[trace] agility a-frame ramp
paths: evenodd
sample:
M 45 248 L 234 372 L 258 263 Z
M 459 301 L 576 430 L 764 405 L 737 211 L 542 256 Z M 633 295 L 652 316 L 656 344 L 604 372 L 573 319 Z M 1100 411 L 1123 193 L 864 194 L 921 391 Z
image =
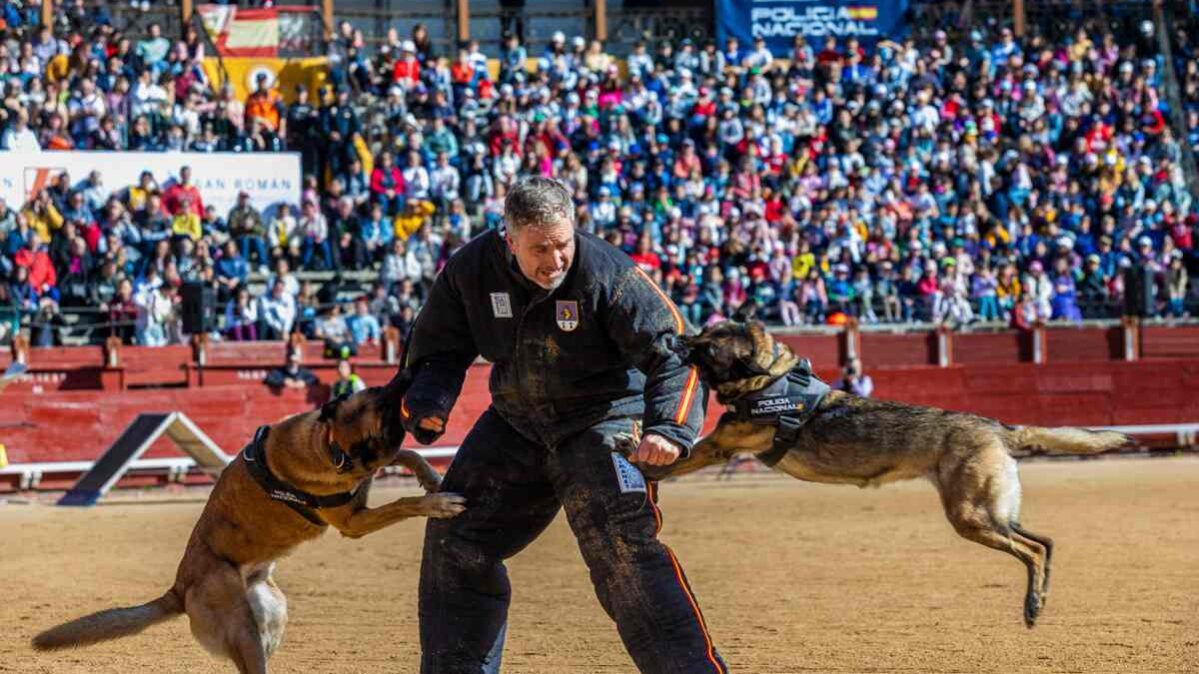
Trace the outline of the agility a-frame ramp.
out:
M 109 491 L 155 441 L 164 434 L 202 470 L 214 475 L 218 474 L 232 459 L 186 416 L 179 412 L 139 414 L 109 448 L 58 502 L 59 506 L 93 506 Z

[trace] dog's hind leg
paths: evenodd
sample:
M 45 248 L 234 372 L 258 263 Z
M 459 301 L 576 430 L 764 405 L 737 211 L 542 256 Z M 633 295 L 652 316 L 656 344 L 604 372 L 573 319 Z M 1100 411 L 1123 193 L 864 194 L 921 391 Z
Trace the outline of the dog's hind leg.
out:
M 247 599 L 247 588 L 239 570 L 226 562 L 213 559 L 202 579 L 187 590 L 185 605 L 193 635 L 210 653 L 233 660 L 241 674 L 266 674 L 266 655 L 252 609 Z
M 232 644 L 235 650 L 232 658 L 240 674 L 267 674 L 267 653 L 251 619 L 251 624 L 246 625 L 246 629 Z
M 1022 525 L 1014 521 L 1008 524 L 1016 534 L 1039 544 L 1043 547 L 1045 552 L 1044 563 L 1044 574 L 1043 583 L 1041 587 L 1042 601 L 1043 605 L 1049 590 L 1051 570 L 1051 562 L 1054 544 L 1052 539 L 1046 536 L 1034 533 L 1024 529 Z
M 993 488 L 996 497 L 992 502 L 992 515 L 995 521 L 1004 525 L 1009 529 L 1013 537 L 1038 554 L 1039 567 L 1035 575 L 1040 599 L 1040 609 L 1044 608 L 1046 595 L 1048 590 L 1053 543 L 1051 539 L 1029 532 L 1019 524 L 1022 494 L 1019 478 L 1017 461 L 1005 452 L 1001 458 L 996 459 L 1003 468 L 994 479 Z
M 259 571 L 247 577 L 246 586 L 246 597 L 253 614 L 265 655 L 268 659 L 277 649 L 281 642 L 288 618 L 286 597 L 273 579 L 274 562 Z
M 1012 555 L 1025 564 L 1028 578 L 1024 608 L 1024 621 L 1029 628 L 1033 627 L 1043 606 L 1041 591 L 1044 585 L 1046 550 L 1041 543 L 1014 532 L 1009 523 L 1018 519 L 1020 504 L 1020 488 L 1015 462 L 1001 447 L 985 446 L 978 450 L 955 455 L 938 466 L 936 482 L 941 494 L 946 515 L 958 534 L 967 539 Z
M 1002 532 L 992 523 L 988 514 L 972 507 L 967 507 L 968 512 L 949 513 L 950 520 L 958 534 L 967 539 L 997 550 L 1009 553 L 1024 563 L 1028 573 L 1024 610 L 1024 622 L 1030 628 L 1034 626 L 1043 604 L 1039 589 L 1041 585 L 1042 551 L 1034 549 L 1022 540 L 1012 537 L 1010 532 Z

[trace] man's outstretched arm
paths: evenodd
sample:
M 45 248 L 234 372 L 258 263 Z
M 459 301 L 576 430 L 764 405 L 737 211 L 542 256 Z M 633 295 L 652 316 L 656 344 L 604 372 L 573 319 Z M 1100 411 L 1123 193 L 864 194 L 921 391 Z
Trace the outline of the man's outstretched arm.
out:
M 438 276 L 430 293 L 415 322 L 403 357 L 401 372 L 409 381 L 405 395 L 401 399 L 399 412 L 405 428 L 422 444 L 430 444 L 444 433 L 449 414 L 461 392 L 467 370 L 478 356 L 478 350 L 470 330 L 464 305 L 454 281 L 451 262 Z
M 667 465 L 687 455 L 703 425 L 706 402 L 697 367 L 687 365 L 673 348 L 675 340 L 687 333 L 688 327 L 681 313 L 661 288 L 643 272 L 633 267 L 616 285 L 614 301 L 609 312 L 609 333 L 630 363 L 646 374 L 645 396 L 644 433 L 638 448 L 630 458 L 651 465 Z

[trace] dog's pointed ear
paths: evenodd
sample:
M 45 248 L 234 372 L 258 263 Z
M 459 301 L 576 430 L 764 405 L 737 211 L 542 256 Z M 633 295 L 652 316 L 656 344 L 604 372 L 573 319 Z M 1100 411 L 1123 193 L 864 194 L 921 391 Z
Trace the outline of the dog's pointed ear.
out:
M 753 347 L 750 365 L 759 372 L 767 372 L 774 361 L 774 341 L 768 332 L 764 324 L 757 320 L 749 322 L 747 327 Z
M 318 418 L 318 422 L 331 422 L 335 420 L 338 406 L 348 397 L 344 394 L 333 399 L 321 406 Z
M 745 326 L 751 339 L 755 342 L 755 344 L 766 338 L 766 326 L 761 321 L 748 321 Z
M 690 363 L 693 353 L 693 344 L 698 335 L 689 336 L 685 335 L 679 335 L 672 338 L 669 347 L 676 354 L 685 362 Z
M 756 303 L 747 301 L 741 304 L 734 312 L 730 320 L 736 323 L 743 324 L 751 321 L 755 316 L 757 309 Z
M 321 406 L 318 421 L 322 423 L 330 422 L 335 418 L 336 414 L 337 401 L 336 400 L 325 403 Z

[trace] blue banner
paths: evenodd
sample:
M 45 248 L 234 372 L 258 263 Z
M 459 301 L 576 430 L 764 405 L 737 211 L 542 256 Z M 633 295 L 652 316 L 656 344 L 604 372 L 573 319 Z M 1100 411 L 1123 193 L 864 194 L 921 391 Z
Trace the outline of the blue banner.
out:
M 722 50 L 727 37 L 737 37 L 743 49 L 751 48 L 754 38 L 762 37 L 775 56 L 785 57 L 790 55 L 794 36 L 802 33 L 813 50 L 819 52 L 827 36 L 837 37 L 839 45 L 852 36 L 865 45 L 871 45 L 881 39 L 901 37 L 904 29 L 904 17 L 908 4 L 907 0 L 852 1 L 844 0 L 716 0 L 717 36 Z

